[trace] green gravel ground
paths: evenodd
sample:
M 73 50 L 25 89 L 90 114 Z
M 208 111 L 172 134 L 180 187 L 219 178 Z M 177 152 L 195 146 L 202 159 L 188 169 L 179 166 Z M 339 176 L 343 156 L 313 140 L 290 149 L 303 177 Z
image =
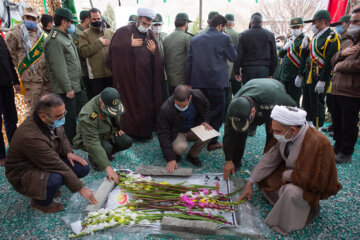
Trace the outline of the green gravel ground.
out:
M 339 181 L 343 185 L 343 189 L 335 196 L 327 200 L 321 202 L 321 212 L 320 217 L 311 224 L 300 230 L 291 232 L 286 239 L 360 239 L 360 182 L 359 184 L 360 175 L 359 171 L 360 167 L 360 141 L 358 138 L 352 164 L 337 165 Z M 64 213 L 51 214 L 45 215 L 30 209 L 29 204 L 29 199 L 22 196 L 13 190 L 6 178 L 4 168 L 0 167 L 0 214 L 1 218 L 0 229 L 0 239 L 66 239 L 72 233 L 69 227 L 63 223 L 61 219 Z M 140 143 L 135 143 L 131 149 L 117 154 L 116 159 L 111 165 L 115 168 L 122 168 L 134 170 L 136 166 L 141 165 L 146 166 L 150 165 L 159 166 L 166 166 L 156 137 L 151 141 Z M 242 170 L 251 170 L 261 157 L 265 139 L 265 133 L 264 126 L 258 129 L 256 136 L 248 139 L 244 157 Z M 215 173 L 222 172 L 224 160 L 224 156 L 223 152 L 219 150 L 210 153 L 203 149 L 199 157 L 203 160 L 203 167 L 194 169 L 194 173 Z M 262 194 L 255 187 L 252 203 L 264 218 L 271 209 L 271 207 L 266 201 Z M 89 175 L 83 179 L 85 185 L 95 180 L 101 179 L 105 177 L 104 173 L 91 171 Z M 61 202 L 66 205 L 72 194 L 66 187 L 62 187 L 62 191 Z M 280 239 L 283 237 L 272 230 L 270 239 Z M 192 167 L 188 160 L 183 160 L 179 167 Z M 86 159 L 87 154 L 81 151 L 76 152 Z M 246 179 L 247 174 L 236 174 Z

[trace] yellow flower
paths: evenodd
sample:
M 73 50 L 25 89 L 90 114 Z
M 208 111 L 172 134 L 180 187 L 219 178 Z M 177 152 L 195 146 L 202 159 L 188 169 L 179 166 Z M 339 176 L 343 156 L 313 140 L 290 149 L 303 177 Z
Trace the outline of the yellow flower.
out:
M 122 223 L 126 220 L 122 218 L 120 218 L 119 222 Z
M 207 201 L 203 199 L 199 200 L 203 203 L 205 203 Z
M 166 185 L 169 183 L 167 182 L 162 182 L 159 184 Z
M 128 208 L 131 210 L 135 209 L 135 207 L 131 206 Z
M 151 190 L 151 186 L 146 186 L 145 189 L 146 191 L 150 191 Z

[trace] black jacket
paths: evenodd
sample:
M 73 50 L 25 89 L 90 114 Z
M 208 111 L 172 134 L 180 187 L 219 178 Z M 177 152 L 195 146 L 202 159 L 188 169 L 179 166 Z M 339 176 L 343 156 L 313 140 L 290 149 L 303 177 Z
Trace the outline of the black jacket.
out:
M 238 53 L 237 58 L 234 64 L 234 70 L 235 74 L 240 74 L 240 67 L 253 66 L 268 66 L 270 69 L 270 77 L 274 72 L 278 61 L 276 48 L 275 37 L 273 33 L 263 28 L 259 25 L 255 25 L 247 30 L 239 34 L 236 48 Z
M 168 162 L 176 159 L 176 155 L 173 150 L 172 143 L 175 139 L 180 131 L 183 119 L 182 118 L 181 112 L 176 109 L 174 105 L 175 103 L 174 96 L 170 96 L 163 104 L 161 108 L 157 124 L 157 133 L 161 148 L 166 161 Z M 199 90 L 191 90 L 192 99 L 191 100 L 195 107 L 197 112 L 196 120 L 196 124 L 200 124 L 203 122 L 209 123 L 211 116 L 210 112 L 209 103 L 207 99 L 203 93 Z
M 3 38 L 0 35 L 0 83 L 0 87 L 10 87 L 13 85 L 19 84 L 19 80 L 10 54 L 8 50 L 7 46 Z

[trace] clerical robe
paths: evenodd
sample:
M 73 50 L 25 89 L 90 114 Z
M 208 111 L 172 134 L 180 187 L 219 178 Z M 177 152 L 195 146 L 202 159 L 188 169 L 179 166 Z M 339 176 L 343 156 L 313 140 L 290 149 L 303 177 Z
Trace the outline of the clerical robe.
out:
M 265 153 L 253 170 L 251 174 L 250 181 L 257 183 L 267 198 L 274 206 L 264 221 L 275 229 L 280 229 L 284 232 L 300 229 L 305 226 L 311 207 L 316 208 L 319 206 L 319 200 L 324 199 L 336 194 L 342 187 L 337 178 L 337 173 L 335 159 L 333 150 L 329 140 L 320 132 L 305 124 L 291 143 L 280 143 L 272 140 Z M 286 180 L 286 184 L 282 180 L 283 172 Z
M 161 83 L 163 80 L 163 65 L 155 35 L 150 29 L 147 33 L 140 33 L 134 23 L 120 28 L 116 32 L 111 42 L 108 55 L 107 62 L 108 67 L 112 70 L 113 78 L 113 87 L 117 89 L 120 94 L 120 98 L 124 105 L 125 109 L 123 116 L 122 129 L 129 135 L 136 138 L 150 138 L 155 127 L 158 114 L 160 110 L 162 100 L 161 87 Z M 140 38 L 144 40 L 143 45 L 139 47 L 131 47 L 131 37 L 133 33 L 133 38 Z M 147 44 L 150 39 L 156 44 L 156 52 L 154 56 L 147 48 Z

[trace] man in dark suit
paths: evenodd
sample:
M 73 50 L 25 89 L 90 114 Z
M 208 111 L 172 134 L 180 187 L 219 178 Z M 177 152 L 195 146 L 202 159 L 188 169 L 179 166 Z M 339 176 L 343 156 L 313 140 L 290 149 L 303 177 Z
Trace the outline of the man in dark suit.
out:
M 3 38 L 0 36 L 0 93 L 0 129 L 2 125 L 2 117 L 4 117 L 4 122 L 6 134 L 9 144 L 11 140 L 17 127 L 17 114 L 15 104 L 14 96 L 14 92 L 13 85 L 18 93 L 20 90 L 19 80 L 10 54 L 7 48 L 7 46 Z M 5 156 L 5 146 L 2 132 L 0 130 L 0 165 L 3 165 Z
M 229 78 L 227 64 L 227 60 L 234 62 L 236 58 L 236 51 L 229 36 L 223 33 L 226 27 L 227 20 L 222 15 L 215 15 L 210 22 L 210 27 L 208 31 L 191 39 L 189 48 L 186 59 L 186 80 L 187 84 L 196 89 L 200 89 L 208 99 L 210 104 L 211 118 L 210 125 L 218 131 L 220 128 L 224 117 L 225 105 L 226 88 L 229 87 Z M 222 144 L 217 142 L 217 138 L 214 138 L 209 144 L 207 149 L 210 151 L 217 149 L 222 148 Z

